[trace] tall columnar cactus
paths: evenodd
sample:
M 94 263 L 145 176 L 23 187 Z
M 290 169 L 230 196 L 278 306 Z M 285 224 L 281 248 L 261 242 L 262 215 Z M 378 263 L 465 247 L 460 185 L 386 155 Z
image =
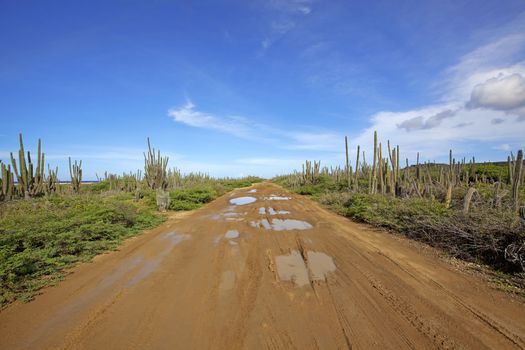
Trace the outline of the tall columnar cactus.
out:
M 512 175 L 512 199 L 513 209 L 517 212 L 520 206 L 519 203 L 519 186 L 521 182 L 523 162 L 523 150 L 518 150 L 517 156 L 513 166 L 514 173 Z
M 16 161 L 11 151 L 10 157 L 14 172 L 17 178 L 19 191 L 26 199 L 43 194 L 44 190 L 44 155 L 41 151 L 41 139 L 38 140 L 38 147 L 36 171 L 34 171 L 34 166 L 32 162 L 30 152 L 27 152 L 27 159 L 26 161 L 22 135 L 21 133 L 19 136 L 20 147 L 18 157 L 19 166 L 17 167 Z
M 376 193 L 377 185 L 377 165 L 378 161 L 377 148 L 377 131 L 374 131 L 374 142 L 372 171 L 369 177 L 369 193 L 372 194 Z
M 348 158 L 348 138 L 349 137 L 345 136 L 345 145 L 346 163 L 345 173 L 346 177 L 346 181 L 348 188 L 349 191 L 350 189 L 350 184 L 351 186 L 350 179 L 350 161 Z
M 57 189 L 57 185 L 59 181 L 58 178 L 58 167 L 55 168 L 55 170 L 52 170 L 48 164 L 48 174 L 46 178 L 45 176 L 45 191 L 48 195 L 52 193 L 55 193 Z
M 69 167 L 71 182 L 72 189 L 74 193 L 79 193 L 80 191 L 80 187 L 82 179 L 82 161 L 81 159 L 77 165 L 76 159 L 73 165 L 70 158 L 72 157 L 69 157 Z
M 9 200 L 13 198 L 14 194 L 14 177 L 9 164 L 7 166 L 0 161 L 1 176 L 0 181 L 0 201 L 5 200 Z
M 360 145 L 357 145 L 357 154 L 356 159 L 355 174 L 354 185 L 354 189 L 357 193 L 359 186 L 358 181 L 359 169 L 359 165 L 360 149 Z
M 159 189 L 164 190 L 168 187 L 167 173 L 168 157 L 162 157 L 159 149 L 156 155 L 155 149 L 151 147 L 149 137 L 148 140 L 148 154 L 144 153 L 144 175 L 147 185 L 152 189 L 158 190 Z

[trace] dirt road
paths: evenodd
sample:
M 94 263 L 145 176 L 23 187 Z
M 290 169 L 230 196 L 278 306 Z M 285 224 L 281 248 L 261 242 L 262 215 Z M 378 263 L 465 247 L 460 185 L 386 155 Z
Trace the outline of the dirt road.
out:
M 176 216 L 160 227 L 127 242 L 120 251 L 100 256 L 92 263 L 79 266 L 57 287 L 49 288 L 33 302 L 13 305 L 0 313 L 0 349 L 343 349 L 347 348 L 360 349 L 521 349 L 525 348 L 525 305 L 491 288 L 475 277 L 459 272 L 418 245 L 395 236 L 375 231 L 329 212 L 307 198 L 293 195 L 274 185 L 263 183 L 248 189 L 239 189 L 196 211 Z

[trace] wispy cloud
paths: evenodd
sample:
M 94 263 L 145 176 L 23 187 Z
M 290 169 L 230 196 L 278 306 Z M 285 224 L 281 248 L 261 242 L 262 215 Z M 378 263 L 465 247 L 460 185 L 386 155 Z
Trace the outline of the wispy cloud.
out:
M 219 117 L 215 115 L 197 110 L 195 105 L 189 100 L 182 106 L 169 109 L 168 114 L 175 121 L 193 127 L 217 130 L 223 132 L 234 135 L 238 137 L 246 138 L 253 137 L 253 129 L 249 126 L 244 118 L 236 117 L 235 116 Z
M 208 112 L 204 112 L 197 109 L 195 104 L 188 100 L 183 106 L 169 109 L 168 114 L 175 122 L 187 125 L 192 127 L 217 131 L 253 141 L 268 143 L 275 147 L 292 150 L 333 151 L 340 149 L 340 141 L 341 137 L 338 133 L 329 131 L 321 132 L 301 131 L 299 126 L 295 127 L 297 131 L 291 131 L 270 126 L 257 122 L 249 118 L 238 116 L 221 116 Z

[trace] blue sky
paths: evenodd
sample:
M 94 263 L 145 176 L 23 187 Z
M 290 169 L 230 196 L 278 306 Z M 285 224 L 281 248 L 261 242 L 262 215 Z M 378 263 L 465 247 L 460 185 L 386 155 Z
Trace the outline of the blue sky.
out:
M 414 160 L 417 150 L 425 160 L 445 160 L 451 147 L 458 157 L 475 155 L 478 160 L 500 160 L 525 144 L 525 4 L 522 0 L 482 1 L 325 1 L 303 0 L 238 1 L 105 1 L 0 1 L 0 159 L 7 161 L 9 152 L 18 150 L 18 132 L 23 132 L 27 149 L 36 149 L 36 140 L 41 136 L 48 163 L 60 166 L 60 177 L 67 178 L 67 156 L 83 160 L 85 178 L 92 179 L 106 170 L 119 173 L 141 168 L 147 137 L 170 158 L 170 164 L 185 171 L 204 171 L 216 176 L 272 175 L 298 168 L 305 159 L 320 159 L 326 165 L 339 165 L 344 161 L 344 134 L 349 136 L 353 154 L 357 144 L 369 151 L 373 130 L 378 130 L 380 138 L 401 146 L 402 156 Z

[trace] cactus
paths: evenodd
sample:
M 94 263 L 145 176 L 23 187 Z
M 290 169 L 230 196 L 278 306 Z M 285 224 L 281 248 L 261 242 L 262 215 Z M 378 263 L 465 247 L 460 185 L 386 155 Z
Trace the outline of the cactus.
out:
M 170 203 L 170 199 L 169 192 L 166 191 L 162 189 L 158 189 L 156 195 L 156 201 L 157 207 L 159 211 L 166 211 L 169 207 Z
M 48 195 L 52 193 L 55 193 L 57 189 L 58 179 L 58 168 L 57 166 L 55 170 L 51 170 L 50 166 L 48 164 L 48 175 L 45 179 L 45 191 Z
M 71 182 L 73 192 L 78 194 L 80 191 L 80 187 L 82 179 L 82 159 L 77 165 L 77 163 L 76 159 L 73 165 L 70 158 L 72 157 L 69 157 L 69 167 Z
M 369 193 L 372 194 L 376 193 L 377 185 L 377 164 L 378 160 L 377 153 L 377 131 L 374 131 L 374 142 L 372 171 L 369 175 Z
M 148 144 L 148 154 L 144 153 L 144 176 L 146 180 L 147 185 L 152 189 L 158 190 L 159 189 L 164 190 L 168 187 L 167 175 L 167 171 L 168 157 L 162 157 L 159 149 L 156 155 L 155 150 L 151 148 L 149 137 L 147 140 Z
M 512 167 L 514 171 L 511 178 L 512 178 L 511 182 L 512 186 L 512 205 L 514 210 L 518 213 L 519 207 L 519 186 L 521 182 L 523 162 L 523 150 L 518 150 L 517 156 Z
M 358 145 L 357 148 L 356 164 L 355 171 L 354 188 L 354 189 L 357 193 L 359 187 L 358 180 L 359 163 L 360 149 L 360 145 Z
M 0 181 L 0 201 L 5 200 L 9 200 L 13 198 L 14 194 L 14 177 L 9 164 L 7 166 L 0 161 L 1 176 Z
M 464 198 L 463 213 L 466 214 L 470 211 L 469 210 L 472 198 L 477 191 L 475 188 L 471 187 L 470 187 L 467 192 Z
M 350 166 L 349 162 L 348 143 L 348 139 L 346 135 L 345 138 L 345 144 L 346 162 L 346 167 L 345 172 L 347 183 L 348 190 L 350 190 L 351 186 L 351 181 Z
M 44 155 L 41 151 L 41 139 L 38 140 L 38 147 L 36 171 L 34 171 L 34 166 L 32 162 L 30 152 L 27 152 L 27 161 L 25 158 L 25 153 L 23 144 L 22 133 L 19 136 L 20 147 L 19 152 L 19 166 L 18 168 L 12 152 L 10 154 L 12 166 L 17 179 L 19 191 L 24 197 L 26 199 L 40 195 L 44 193 Z

